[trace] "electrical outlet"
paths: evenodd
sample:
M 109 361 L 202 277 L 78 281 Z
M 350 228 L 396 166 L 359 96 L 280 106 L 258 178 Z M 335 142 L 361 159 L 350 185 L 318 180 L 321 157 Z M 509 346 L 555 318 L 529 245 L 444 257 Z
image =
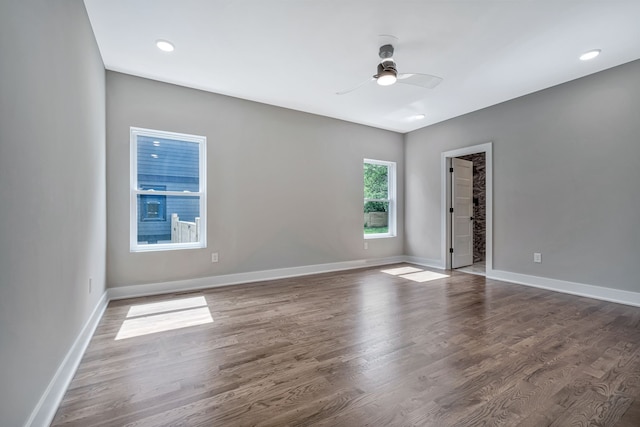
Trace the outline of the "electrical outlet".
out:
M 534 263 L 540 263 L 542 262 L 541 257 L 541 253 L 534 253 Z
M 219 261 L 218 254 L 219 253 L 215 252 L 211 254 L 211 262 L 213 263 L 217 263 Z
M 92 279 L 93 278 L 89 277 L 89 293 L 93 292 L 92 291 Z
M 367 250 L 368 250 L 368 242 L 364 242 L 364 249 Z

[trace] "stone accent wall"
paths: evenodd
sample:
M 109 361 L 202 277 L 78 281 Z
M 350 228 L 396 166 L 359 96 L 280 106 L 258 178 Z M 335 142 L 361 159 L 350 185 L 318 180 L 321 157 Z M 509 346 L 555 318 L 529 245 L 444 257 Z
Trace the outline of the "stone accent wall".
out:
M 459 157 L 461 159 L 473 162 L 473 190 L 474 206 L 473 210 L 474 222 L 474 248 L 473 261 L 477 262 L 485 260 L 486 218 L 486 170 L 485 153 L 478 153 Z

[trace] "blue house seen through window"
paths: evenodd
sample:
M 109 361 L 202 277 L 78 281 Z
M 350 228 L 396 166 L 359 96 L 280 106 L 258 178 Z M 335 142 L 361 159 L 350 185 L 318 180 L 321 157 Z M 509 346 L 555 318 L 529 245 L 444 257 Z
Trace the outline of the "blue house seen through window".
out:
M 188 192 L 199 192 L 199 147 L 197 143 L 139 135 L 137 142 L 137 171 L 138 189 L 143 190 L 174 191 L 185 194 L 179 196 L 147 194 L 138 195 L 138 242 L 154 243 L 171 242 L 171 214 L 177 214 L 181 221 L 193 221 L 200 216 L 199 209 L 199 196 L 189 197 Z

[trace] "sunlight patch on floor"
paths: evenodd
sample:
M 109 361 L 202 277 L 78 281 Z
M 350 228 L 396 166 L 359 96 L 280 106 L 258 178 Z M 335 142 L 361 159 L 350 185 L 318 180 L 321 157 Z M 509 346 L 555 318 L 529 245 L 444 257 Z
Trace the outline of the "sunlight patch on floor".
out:
M 213 323 L 213 319 L 207 305 L 204 296 L 185 298 L 156 303 L 152 303 L 132 306 L 127 314 L 127 318 L 123 323 L 115 338 L 117 340 L 135 337 L 209 323 Z
M 401 267 L 392 269 L 381 270 L 381 272 L 392 275 L 401 277 L 410 280 L 421 283 L 438 279 L 450 277 L 450 276 L 445 274 L 422 270 L 422 269 L 414 267 Z
M 428 271 L 422 271 L 422 272 L 407 274 L 400 276 L 403 278 L 417 282 L 423 283 L 429 281 L 436 280 L 449 277 L 449 275 Z
M 199 296 L 197 297 L 175 299 L 154 303 L 135 305 L 131 306 L 127 315 L 127 318 L 167 312 L 207 306 L 206 300 L 204 296 Z
M 424 270 L 418 268 L 412 267 L 400 267 L 398 268 L 389 269 L 385 270 L 381 270 L 381 272 L 392 275 L 397 275 L 395 276 L 411 273 L 420 272 Z

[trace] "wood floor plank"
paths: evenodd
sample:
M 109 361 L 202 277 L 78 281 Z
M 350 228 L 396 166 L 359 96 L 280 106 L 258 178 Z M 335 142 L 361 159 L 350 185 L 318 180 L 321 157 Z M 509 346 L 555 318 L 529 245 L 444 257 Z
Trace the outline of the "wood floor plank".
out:
M 559 425 L 640 426 L 640 308 L 627 306 L 494 281 L 479 276 L 447 271 L 447 277 L 421 282 L 381 272 L 409 264 L 379 267 L 111 302 L 104 315 L 53 421 L 54 426 L 314 426 L 474 426 L 478 425 L 537 426 Z M 137 328 L 128 330 L 132 337 L 115 340 L 122 326 L 132 318 Z M 157 321 L 161 318 L 164 331 L 154 332 Z M 189 310 L 197 310 L 196 326 Z

